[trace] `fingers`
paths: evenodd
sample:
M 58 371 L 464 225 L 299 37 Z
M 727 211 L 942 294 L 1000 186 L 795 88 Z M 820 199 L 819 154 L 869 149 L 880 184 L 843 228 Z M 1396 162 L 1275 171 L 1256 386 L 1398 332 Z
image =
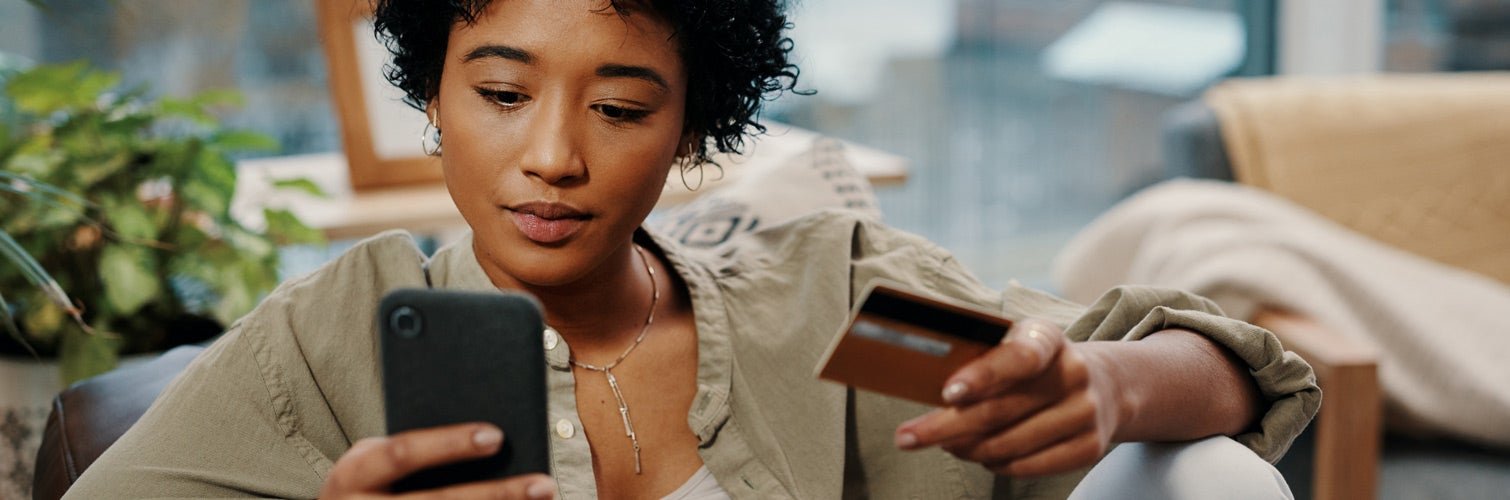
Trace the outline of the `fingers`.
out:
M 436 499 L 508 499 L 548 500 L 554 498 L 557 490 L 555 481 L 549 476 L 542 474 L 527 474 L 499 480 L 471 483 L 398 496 L 395 498 L 409 500 Z
M 1057 474 L 1081 469 L 1095 464 L 1107 450 L 1108 446 L 1093 433 L 1082 433 L 1068 440 L 1055 444 L 1048 448 L 1022 458 L 1002 463 L 984 464 L 986 468 L 998 474 L 1016 477 L 1025 477 Z
M 958 371 L 951 380 L 971 388 L 951 394 L 960 403 L 901 425 L 894 437 L 899 448 L 912 449 L 993 434 L 1083 389 L 1088 382 L 1088 372 L 1079 354 L 1066 349 L 1062 334 L 1054 326 L 1032 321 L 1018 323 L 1000 345 Z
M 489 456 L 497 452 L 503 440 L 502 432 L 496 426 L 480 423 L 469 423 L 404 432 L 386 437 L 368 438 L 359 441 L 339 459 L 333 468 L 324 488 L 328 493 L 340 493 L 385 491 L 394 481 L 419 470 L 450 463 Z
M 1058 328 L 1038 321 L 1023 321 L 1010 330 L 1003 343 L 954 373 L 944 395 L 951 405 L 900 425 L 895 437 L 898 448 L 915 449 L 937 445 L 961 459 L 977 462 L 996 472 L 1017 475 L 1035 475 L 1068 471 L 1094 464 L 1108 444 L 1098 417 L 1104 412 L 1091 386 L 1091 368 L 1084 354 L 1069 346 Z
M 952 406 L 967 405 L 1009 390 L 1019 383 L 1039 375 L 1054 361 L 1066 344 L 1062 331 L 1052 324 L 1035 320 L 1027 320 L 1016 324 L 1011 328 L 1001 344 L 957 371 L 945 384 L 943 399 Z
M 1025 419 L 1018 424 L 1007 428 L 999 433 L 982 438 L 949 443 L 942 446 L 945 450 L 960 459 L 985 464 L 1001 464 L 1022 458 L 1044 450 L 1057 443 L 1068 440 L 1082 433 L 1094 433 L 1096 429 L 1096 406 L 1093 399 L 1082 393 Z
M 903 449 L 914 449 L 992 434 L 1016 423 L 1025 417 L 1053 403 L 1052 396 L 1023 392 L 1006 394 L 967 406 L 942 408 L 901 425 L 895 437 L 897 446 Z

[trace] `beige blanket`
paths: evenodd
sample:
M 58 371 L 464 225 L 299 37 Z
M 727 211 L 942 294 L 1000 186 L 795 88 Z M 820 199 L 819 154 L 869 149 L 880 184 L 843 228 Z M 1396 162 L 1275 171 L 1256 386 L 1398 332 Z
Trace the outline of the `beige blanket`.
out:
M 1067 297 L 1084 303 L 1116 284 L 1144 284 L 1182 288 L 1213 298 L 1233 317 L 1249 317 L 1259 304 L 1269 304 L 1307 315 L 1351 338 L 1375 344 L 1381 354 L 1379 372 L 1386 399 L 1386 422 L 1393 430 L 1450 436 L 1497 447 L 1510 447 L 1510 287 L 1477 274 L 1444 265 L 1377 243 L 1272 195 L 1240 185 L 1208 181 L 1174 180 L 1148 189 L 1119 204 L 1090 225 L 1065 248 L 1054 265 L 1056 283 Z

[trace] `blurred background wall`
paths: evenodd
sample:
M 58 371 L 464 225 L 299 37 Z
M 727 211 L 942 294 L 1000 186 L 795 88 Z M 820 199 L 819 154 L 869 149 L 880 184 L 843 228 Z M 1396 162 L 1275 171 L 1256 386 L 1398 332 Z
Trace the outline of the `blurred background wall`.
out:
M 1158 131 L 1162 114 L 1224 76 L 1300 72 L 1432 71 L 1510 67 L 1510 11 L 1505 2 L 1484 0 L 1153 0 L 1129 2 L 1094 0 L 801 0 L 791 10 L 803 86 L 819 91 L 814 97 L 788 96 L 772 104 L 765 116 L 907 156 L 915 167 L 907 184 L 879 190 L 887 221 L 949 247 L 993 286 L 1015 277 L 1032 284 L 1046 284 L 1049 259 L 1074 231 L 1117 200 L 1163 176 Z M 281 154 L 337 151 L 340 131 L 331 106 L 312 5 L 310 0 L 49 0 L 41 10 L 21 0 L 0 0 L 0 52 L 36 61 L 86 60 L 124 73 L 127 82 L 149 83 L 156 92 L 179 95 L 209 88 L 232 87 L 245 93 L 249 105 L 226 121 L 270 133 L 284 144 Z

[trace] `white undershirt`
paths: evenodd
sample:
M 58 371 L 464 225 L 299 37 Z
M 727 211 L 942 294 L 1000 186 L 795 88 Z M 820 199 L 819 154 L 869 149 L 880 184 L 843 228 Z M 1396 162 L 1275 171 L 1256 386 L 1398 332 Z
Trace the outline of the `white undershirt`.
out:
M 731 500 L 730 496 L 721 488 L 705 465 L 699 468 L 681 487 L 666 496 L 661 500 Z

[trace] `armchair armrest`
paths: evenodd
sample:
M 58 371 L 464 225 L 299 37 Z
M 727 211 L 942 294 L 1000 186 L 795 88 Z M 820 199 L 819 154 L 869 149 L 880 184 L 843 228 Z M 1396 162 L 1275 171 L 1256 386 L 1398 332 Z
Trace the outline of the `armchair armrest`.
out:
M 1378 353 L 1375 347 L 1346 338 L 1306 317 L 1265 306 L 1254 315 L 1252 323 L 1275 333 L 1286 348 L 1296 353 L 1312 365 L 1323 393 L 1324 401 L 1316 420 L 1314 498 L 1319 500 L 1340 499 L 1371 499 L 1376 497 L 1382 423 L 1382 396 L 1377 375 Z

